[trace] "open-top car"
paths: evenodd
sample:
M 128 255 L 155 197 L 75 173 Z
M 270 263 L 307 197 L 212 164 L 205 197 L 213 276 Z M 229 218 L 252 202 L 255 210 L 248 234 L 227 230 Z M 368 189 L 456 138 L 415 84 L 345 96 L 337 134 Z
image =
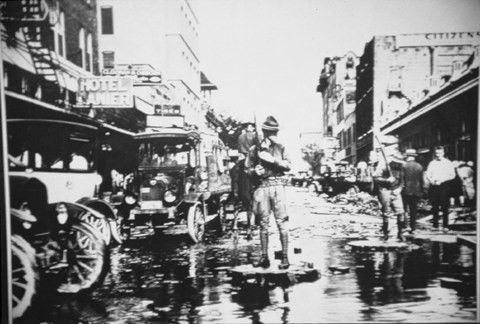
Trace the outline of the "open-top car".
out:
M 119 215 L 123 217 L 122 232 L 124 237 L 129 237 L 132 233 L 131 229 L 140 227 L 152 229 L 156 234 L 162 233 L 164 229 L 174 225 L 186 225 L 190 236 L 193 242 L 198 242 L 203 240 L 207 223 L 215 219 L 219 229 L 225 218 L 225 207 L 224 203 L 231 191 L 231 182 L 227 168 L 228 157 L 226 149 L 218 138 L 207 144 L 197 131 L 171 127 L 135 135 L 137 167 L 132 177 L 127 177 L 121 203 L 117 196 Z

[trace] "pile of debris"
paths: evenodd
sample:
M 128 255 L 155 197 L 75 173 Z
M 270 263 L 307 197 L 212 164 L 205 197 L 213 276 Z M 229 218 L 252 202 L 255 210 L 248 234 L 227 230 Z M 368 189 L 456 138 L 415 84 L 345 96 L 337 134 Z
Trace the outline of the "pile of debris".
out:
M 378 215 L 381 207 L 377 197 L 371 195 L 365 192 L 359 192 L 357 193 L 351 193 L 339 194 L 335 196 L 327 198 L 326 201 L 332 204 L 334 204 L 336 209 L 343 213 L 357 214 L 374 215 Z

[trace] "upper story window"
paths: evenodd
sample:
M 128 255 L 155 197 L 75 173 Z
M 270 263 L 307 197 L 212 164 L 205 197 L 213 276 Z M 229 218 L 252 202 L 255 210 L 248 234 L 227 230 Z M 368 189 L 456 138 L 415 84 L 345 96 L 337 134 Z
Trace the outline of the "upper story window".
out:
M 115 58 L 114 54 L 116 54 L 112 51 L 104 51 L 103 53 L 102 51 L 103 59 L 103 68 L 114 68 L 114 64 Z
M 64 57 L 65 55 L 65 17 L 63 12 L 62 11 L 59 15 L 58 23 L 54 25 L 54 42 L 55 52 L 59 54 L 60 56 Z
M 90 33 L 87 35 L 86 44 L 86 51 L 85 56 L 86 66 L 86 70 L 91 72 L 92 71 L 93 63 L 92 49 L 93 47 L 92 35 Z
M 79 45 L 81 61 L 81 67 L 84 68 L 85 68 L 85 33 L 83 28 L 80 28 L 79 33 Z
M 101 7 L 101 29 L 102 27 L 101 33 L 105 35 L 111 35 L 114 33 L 113 26 L 113 8 L 111 7 Z

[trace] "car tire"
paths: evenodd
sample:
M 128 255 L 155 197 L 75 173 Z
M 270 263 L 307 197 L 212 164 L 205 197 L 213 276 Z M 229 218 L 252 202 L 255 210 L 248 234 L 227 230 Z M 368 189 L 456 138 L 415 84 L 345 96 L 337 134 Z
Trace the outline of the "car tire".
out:
M 191 239 L 193 243 L 197 243 L 203 241 L 205 232 L 205 227 L 206 223 L 205 216 L 201 207 L 201 203 L 196 203 L 190 207 L 188 211 L 187 222 L 188 232 Z

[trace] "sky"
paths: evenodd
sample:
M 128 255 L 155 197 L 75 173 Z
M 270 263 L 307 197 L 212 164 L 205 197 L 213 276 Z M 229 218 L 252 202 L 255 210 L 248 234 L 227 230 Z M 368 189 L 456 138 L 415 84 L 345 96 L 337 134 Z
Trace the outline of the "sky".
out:
M 262 123 L 268 115 L 273 115 L 280 124 L 280 135 L 293 150 L 299 150 L 299 133 L 304 132 L 318 132 L 322 130 L 322 107 L 321 94 L 316 92 L 316 88 L 325 57 L 342 56 L 351 51 L 361 57 L 366 43 L 376 35 L 393 35 L 413 33 L 480 31 L 480 0 L 198 0 L 198 16 L 200 24 L 200 62 L 202 70 L 219 89 L 212 94 L 213 108 L 244 120 L 252 120 L 255 116 L 258 123 Z

